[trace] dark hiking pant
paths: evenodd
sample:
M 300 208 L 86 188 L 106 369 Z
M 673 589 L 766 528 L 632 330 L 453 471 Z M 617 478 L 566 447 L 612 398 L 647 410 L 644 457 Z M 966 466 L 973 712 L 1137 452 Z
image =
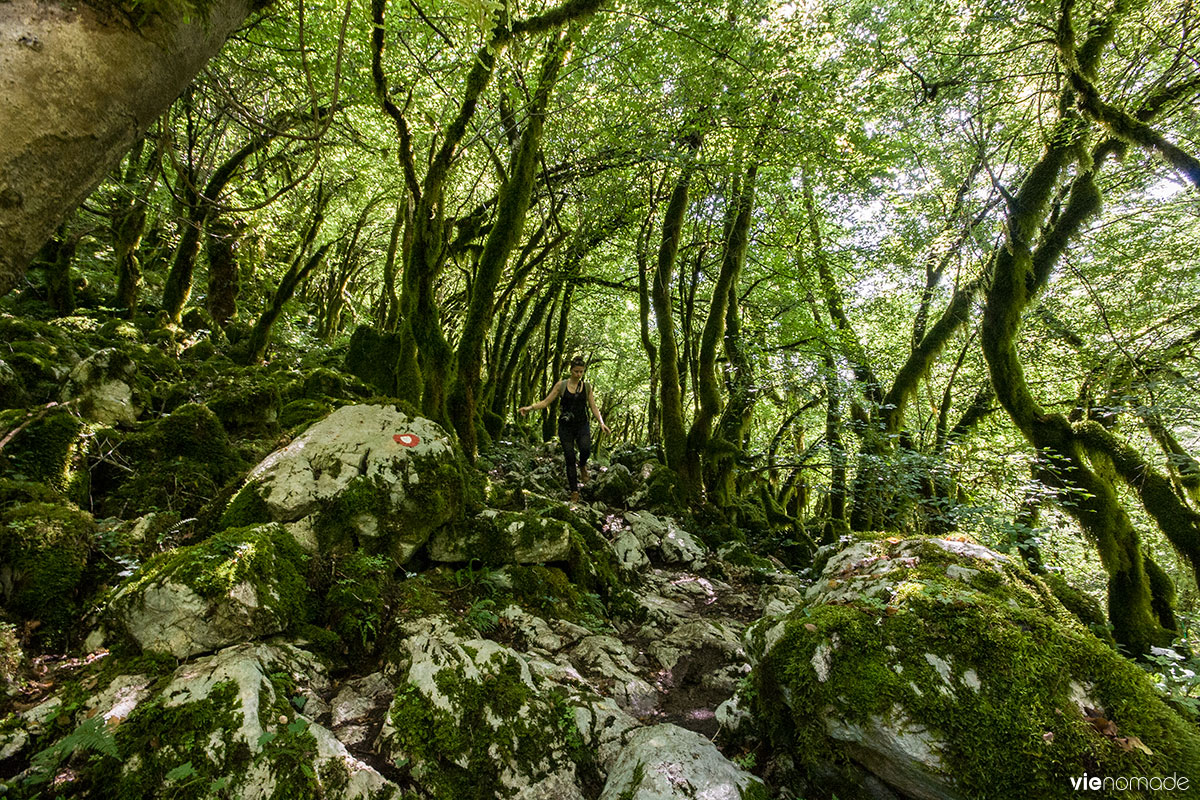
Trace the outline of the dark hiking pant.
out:
M 587 418 L 565 422 L 560 419 L 558 427 L 560 441 L 563 448 L 569 487 L 571 492 L 578 491 L 578 477 L 576 455 L 576 447 L 579 451 L 578 466 L 585 466 L 591 452 L 590 426 Z

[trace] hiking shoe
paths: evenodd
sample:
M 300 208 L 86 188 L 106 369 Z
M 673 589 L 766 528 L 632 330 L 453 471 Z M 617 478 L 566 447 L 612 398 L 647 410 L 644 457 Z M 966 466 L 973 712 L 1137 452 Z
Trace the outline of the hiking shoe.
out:
M 587 483 L 589 478 L 587 465 L 581 465 L 579 469 L 579 482 L 582 486 Z
M 570 502 L 578 502 L 580 499 L 580 493 L 577 491 L 573 491 L 570 496 Z

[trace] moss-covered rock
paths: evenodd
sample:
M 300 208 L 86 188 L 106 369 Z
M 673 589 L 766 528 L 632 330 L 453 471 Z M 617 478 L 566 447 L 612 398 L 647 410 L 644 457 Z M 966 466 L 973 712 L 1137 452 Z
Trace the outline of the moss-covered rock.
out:
M 87 453 L 91 438 L 91 428 L 68 407 L 56 407 L 47 409 L 13 410 L 0 412 L 0 436 L 11 436 L 0 453 L 0 476 L 11 480 L 40 482 L 79 504 L 85 504 L 88 498 L 90 478 L 87 462 Z
M 621 464 L 613 464 L 605 468 L 599 469 L 596 478 L 591 487 L 591 494 L 598 500 L 610 506 L 617 507 L 626 507 L 634 494 L 636 486 L 633 475 L 628 468 Z
M 78 620 L 85 589 L 81 584 L 93 546 L 95 527 L 90 515 L 70 505 L 39 502 L 31 502 L 13 506 L 0 514 L 0 590 L 3 594 L 5 609 L 22 619 L 41 623 L 33 631 L 36 642 L 49 646 L 65 646 L 69 631 Z
M 319 420 L 332 412 L 333 406 L 324 401 L 315 399 L 302 398 L 289 402 L 283 406 L 279 418 L 279 426 L 285 430 L 292 430 L 301 429 Z
M 399 564 L 405 564 L 439 526 L 463 517 L 471 474 L 453 438 L 430 420 L 410 417 L 392 405 L 346 405 L 312 426 L 284 448 L 270 455 L 249 473 L 246 484 L 231 501 L 220 524 L 226 525 L 273 521 L 292 524 L 299 540 L 311 549 L 344 554 L 360 549 L 369 554 L 385 554 Z
M 449 562 L 477 561 L 492 566 L 511 563 L 524 564 L 565 561 L 571 556 L 572 527 L 563 521 L 547 517 L 537 511 L 520 512 L 486 509 L 473 518 L 460 524 L 443 528 L 437 532 L 429 542 L 429 555 L 434 561 Z
M 113 594 L 104 615 L 106 628 L 129 638 L 143 650 L 165 651 L 181 658 L 273 634 L 304 622 L 309 613 L 308 557 L 280 525 L 228 529 L 196 545 L 180 547 L 151 559 Z
M 176 667 L 172 659 L 169 669 L 131 672 L 147 665 L 147 658 L 118 662 L 87 680 L 106 679 L 98 693 L 80 695 L 77 687 L 62 690 L 54 710 L 66 723 L 40 736 L 39 747 L 44 749 L 29 768 L 5 785 L 16 798 L 46 797 L 47 784 L 69 763 L 71 780 L 54 786 L 54 797 L 175 798 L 194 800 L 217 797 L 268 798 L 299 800 L 318 797 L 334 800 L 393 800 L 399 796 L 399 788 L 350 754 L 331 732 L 303 712 L 304 700 L 328 691 L 330 683 L 320 660 L 294 646 L 258 644 L 235 646 Z
M 59 326 L 23 318 L 0 315 L 0 343 L 5 345 L 4 359 L 29 402 L 39 404 L 58 400 L 61 384 L 81 358 L 72 344 L 72 337 Z
M 62 389 L 61 399 L 65 401 L 76 401 L 79 413 L 89 421 L 104 425 L 124 424 L 131 425 L 136 421 L 141 409 L 134 392 L 137 375 L 137 365 L 129 355 L 116 348 L 105 348 L 94 353 L 83 360 L 72 369 Z
M 1013 560 L 974 544 L 947 540 L 883 538 L 855 544 L 831 558 L 801 605 L 784 615 L 760 620 L 748 633 L 760 721 L 777 753 L 801 767 L 802 781 L 816 794 L 852 785 L 863 769 L 911 797 L 995 798 L 1068 796 L 1071 779 L 1085 774 L 1112 776 L 1200 774 L 1200 734 L 1165 704 L 1144 672 L 1087 631 L 1042 582 Z M 1135 790 L 1124 797 L 1152 796 Z
M 352 334 L 348 351 L 345 358 L 345 369 L 383 395 L 393 397 L 398 394 L 398 364 L 401 353 L 402 338 L 399 334 L 379 332 L 367 325 L 360 325 Z
M 212 389 L 206 403 L 221 421 L 226 430 L 236 435 L 269 434 L 278 430 L 278 421 L 283 402 L 278 382 L 274 376 L 261 370 L 244 370 L 238 373 L 224 377 L 228 378 Z
M 448 621 L 432 618 L 413 624 L 404 642 L 402 659 L 394 667 L 404 679 L 391 705 L 380 739 L 382 750 L 391 763 L 406 770 L 423 797 L 490 800 L 515 797 L 581 798 L 571 742 L 579 738 L 572 709 L 561 694 L 542 689 L 522 655 L 491 640 L 459 638 Z
M 186 310 L 181 318 L 181 327 L 186 331 L 194 333 L 203 330 L 213 330 L 216 326 L 211 316 L 206 309 L 199 307 L 192 307 Z
M 179 407 L 169 415 L 130 432 L 105 429 L 97 433 L 99 456 L 93 470 L 93 500 L 99 514 L 126 518 L 153 511 L 176 511 L 192 517 L 228 483 L 236 478 L 247 466 L 235 449 L 218 418 L 205 405 L 189 404 Z
M 32 401 L 29 394 L 25 389 L 23 381 L 16 371 L 5 362 L 0 359 L 0 409 L 20 408 L 30 405 Z

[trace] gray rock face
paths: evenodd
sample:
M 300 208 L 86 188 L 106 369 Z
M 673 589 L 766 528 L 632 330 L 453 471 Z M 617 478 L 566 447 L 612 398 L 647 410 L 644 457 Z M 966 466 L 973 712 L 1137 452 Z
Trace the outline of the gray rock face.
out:
M 360 549 L 392 556 L 399 565 L 407 562 L 437 528 L 461 514 L 465 485 L 461 456 L 451 436 L 431 420 L 409 417 L 390 405 L 357 405 L 341 407 L 255 466 L 227 512 L 236 525 L 245 509 L 265 514 L 273 521 L 290 524 L 305 535 L 296 536 L 302 546 L 337 550 Z
M 625 513 L 624 517 L 641 546 L 643 551 L 648 554 L 655 563 L 680 564 L 699 568 L 704 565 L 705 550 L 690 534 L 679 527 L 673 520 L 660 518 L 646 511 L 631 511 Z
M 110 601 L 105 617 L 107 627 L 124 631 L 145 650 L 158 650 L 183 658 L 280 632 L 300 615 L 304 588 L 302 554 L 279 526 L 269 526 L 225 532 L 197 545 L 179 548 L 169 555 L 147 565 L 140 576 L 126 583 Z
M 130 357 L 114 348 L 108 348 L 96 352 L 76 365 L 69 375 L 62 392 L 62 400 L 66 401 L 78 398 L 80 414 L 86 419 L 102 425 L 126 424 L 131 425 L 136 421 L 139 411 L 135 404 L 131 385 L 137 373 L 136 365 Z
M 530 512 L 517 512 L 486 509 L 462 527 L 447 527 L 435 534 L 429 542 L 429 555 L 433 560 L 443 562 L 462 562 L 486 554 L 490 559 L 507 563 L 530 564 L 563 561 L 569 557 L 571 545 L 571 527 L 567 523 Z
M 765 795 L 765 788 L 759 779 L 732 763 L 706 737 L 670 724 L 662 724 L 637 730 L 630 737 L 610 773 L 599 800 L 671 800 L 689 798 L 708 800 L 740 800 L 755 787 Z

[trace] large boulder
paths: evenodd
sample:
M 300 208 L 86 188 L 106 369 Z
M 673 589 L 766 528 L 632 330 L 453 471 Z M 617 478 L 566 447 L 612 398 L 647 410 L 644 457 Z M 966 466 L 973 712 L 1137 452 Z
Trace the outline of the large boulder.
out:
M 452 437 L 432 420 L 409 416 L 391 405 L 355 405 L 342 407 L 306 430 L 287 446 L 271 454 L 250 472 L 245 485 L 231 501 L 221 524 L 238 525 L 271 521 L 288 524 L 304 547 L 343 553 L 358 549 L 391 557 L 399 564 L 405 564 L 437 528 L 463 515 L 469 471 Z
M 80 616 L 84 592 L 83 580 L 95 538 L 95 525 L 90 515 L 66 503 L 28 502 L 12 506 L 0 513 L 0 595 L 4 609 L 29 625 L 39 643 L 60 646 L 66 643 L 67 632 Z
M 42 747 L 58 737 L 58 741 L 33 757 L 31 765 L 7 784 L 19 796 L 38 796 L 38 789 L 67 773 L 72 797 L 228 797 L 242 799 L 276 797 L 320 797 L 341 800 L 398 798 L 400 788 L 356 757 L 309 710 L 310 705 L 323 710 L 318 696 L 331 685 L 320 660 L 294 646 L 258 644 L 237 645 L 162 672 L 112 672 L 95 693 L 66 705 L 58 695 L 9 720 L 0 740 L 12 754 L 19 753 L 34 736 Z M 73 752 L 86 752 L 88 757 L 73 760 L 70 769 L 65 765 Z M 139 665 L 161 670 L 162 660 Z M 62 796 L 56 783 L 54 796 Z
M 885 784 L 902 797 L 924 800 L 1066 796 L 1073 781 L 1086 775 L 1141 776 L 1200 775 L 1200 734 L 1163 702 L 1146 673 L 1091 634 L 1022 563 L 975 544 L 950 539 L 892 539 L 857 542 L 830 558 L 802 601 L 757 622 L 747 633 L 761 726 L 770 736 L 780 763 L 793 762 L 816 795 L 831 790 L 855 796 L 849 787 Z
M 109 602 L 105 617 L 107 629 L 123 633 L 143 650 L 164 652 L 183 658 L 278 633 L 304 620 L 308 600 L 307 557 L 281 525 L 228 529 L 200 543 L 174 549 L 148 561 L 138 573 L 120 587 Z

